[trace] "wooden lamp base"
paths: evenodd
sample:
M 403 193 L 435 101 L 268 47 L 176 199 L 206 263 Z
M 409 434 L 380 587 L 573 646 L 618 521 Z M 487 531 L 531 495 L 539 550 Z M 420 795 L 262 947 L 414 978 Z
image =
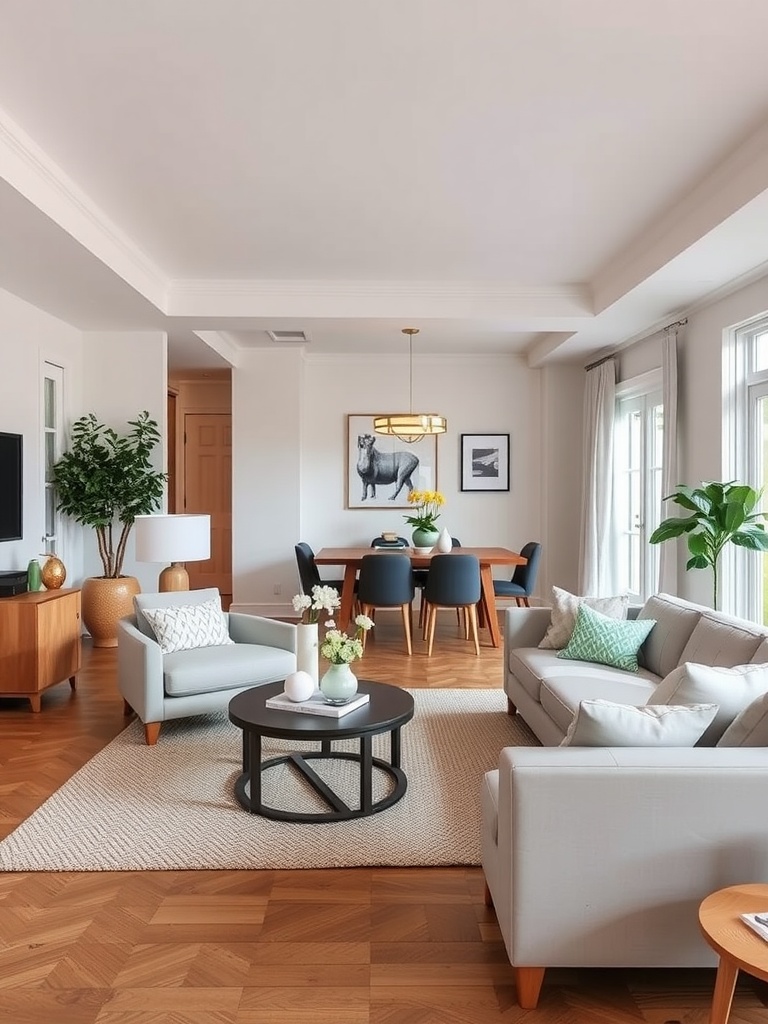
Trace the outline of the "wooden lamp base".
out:
M 159 580 L 159 592 L 166 592 L 185 591 L 189 590 L 189 578 L 188 573 L 184 565 L 179 562 L 174 562 L 160 573 Z

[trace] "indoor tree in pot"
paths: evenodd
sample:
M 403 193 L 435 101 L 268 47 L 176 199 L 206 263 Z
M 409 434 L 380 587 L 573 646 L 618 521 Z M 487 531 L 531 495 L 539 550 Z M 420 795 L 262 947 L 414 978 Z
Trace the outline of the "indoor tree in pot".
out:
M 761 520 L 766 517 L 761 511 L 755 511 L 763 492 L 746 485 L 731 481 L 726 483 L 718 482 L 703 482 L 697 489 L 679 485 L 677 490 L 663 499 L 672 501 L 690 514 L 664 519 L 651 536 L 648 542 L 657 544 L 686 534 L 690 557 L 686 565 L 687 570 L 695 568 L 711 568 L 713 573 L 713 608 L 718 609 L 719 594 L 718 564 L 723 548 L 729 543 L 751 550 L 768 551 L 768 535 Z
M 116 646 L 116 622 L 132 612 L 132 598 L 140 589 L 137 578 L 122 576 L 127 540 L 136 516 L 150 514 L 160 507 L 167 475 L 151 466 L 150 456 L 162 439 L 157 425 L 145 409 L 134 421 L 127 421 L 131 430 L 122 435 L 98 421 L 94 413 L 90 413 L 75 421 L 71 431 L 71 445 L 54 466 L 52 478 L 57 490 L 58 510 L 81 524 L 95 529 L 104 574 L 86 579 L 82 587 L 83 620 L 97 647 Z

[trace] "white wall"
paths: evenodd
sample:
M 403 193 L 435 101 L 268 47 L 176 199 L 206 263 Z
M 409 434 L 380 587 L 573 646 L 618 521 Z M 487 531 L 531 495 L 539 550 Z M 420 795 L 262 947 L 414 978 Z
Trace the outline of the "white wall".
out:
M 162 331 L 150 332 L 86 332 L 83 336 L 83 388 L 82 403 L 73 418 L 92 412 L 102 421 L 122 434 L 128 429 L 126 424 L 145 409 L 158 422 L 163 439 L 153 461 L 157 469 L 165 469 L 167 465 L 166 441 L 167 437 L 167 336 Z M 164 566 L 135 562 L 134 533 L 129 538 L 123 573 L 137 577 L 144 592 L 156 591 L 158 575 Z M 85 529 L 84 534 L 84 554 L 82 577 L 103 574 L 103 568 L 98 552 L 94 530 Z
M 25 569 L 30 559 L 41 553 L 44 530 L 42 429 L 43 425 L 42 392 L 43 362 L 48 361 L 64 367 L 64 392 L 65 418 L 81 401 L 82 363 L 82 342 L 80 332 L 7 292 L 0 291 L 0 430 L 23 434 L 24 488 L 23 500 L 24 522 L 22 540 L 0 542 L 0 570 Z M 59 552 L 69 572 L 79 567 L 80 555 L 79 538 L 66 535 L 59 544 Z
M 244 365 L 233 371 L 234 605 L 268 614 L 286 614 L 298 584 L 293 545 L 303 539 L 313 547 L 367 544 L 386 528 L 409 534 L 403 511 L 345 509 L 347 415 L 407 408 L 408 378 L 392 360 L 381 356 L 305 356 L 300 350 L 252 352 Z M 514 356 L 443 356 L 414 358 L 414 401 L 448 417 L 448 433 L 438 439 L 438 487 L 447 497 L 440 523 L 465 544 L 502 545 L 518 549 L 528 540 L 542 538 L 542 374 Z M 464 433 L 509 433 L 511 437 L 511 489 L 509 493 L 460 492 L 460 435 Z M 566 545 L 572 517 L 564 513 L 556 518 Z M 563 429 L 570 442 L 573 430 Z

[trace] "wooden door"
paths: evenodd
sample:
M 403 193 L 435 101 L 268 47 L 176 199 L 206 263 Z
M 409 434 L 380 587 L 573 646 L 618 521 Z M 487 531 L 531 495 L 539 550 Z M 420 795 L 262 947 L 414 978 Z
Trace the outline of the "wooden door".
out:
M 211 515 L 211 557 L 207 561 L 185 563 L 190 579 L 190 588 L 217 587 L 221 592 L 223 608 L 228 609 L 232 596 L 232 542 L 231 417 L 230 413 L 185 413 L 184 421 L 184 513 L 206 513 Z

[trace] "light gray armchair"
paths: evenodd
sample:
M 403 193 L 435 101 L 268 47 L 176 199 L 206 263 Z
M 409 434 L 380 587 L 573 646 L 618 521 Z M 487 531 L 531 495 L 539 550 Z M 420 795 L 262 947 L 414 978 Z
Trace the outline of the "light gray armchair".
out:
M 118 683 L 127 715 L 134 711 L 143 722 L 147 745 L 156 744 L 163 721 L 192 716 L 226 708 L 231 698 L 241 690 L 282 679 L 296 669 L 296 626 L 284 622 L 242 613 L 223 613 L 232 643 L 163 653 L 143 610 L 194 605 L 221 599 L 217 589 L 137 595 L 134 601 L 135 613 L 118 623 Z

